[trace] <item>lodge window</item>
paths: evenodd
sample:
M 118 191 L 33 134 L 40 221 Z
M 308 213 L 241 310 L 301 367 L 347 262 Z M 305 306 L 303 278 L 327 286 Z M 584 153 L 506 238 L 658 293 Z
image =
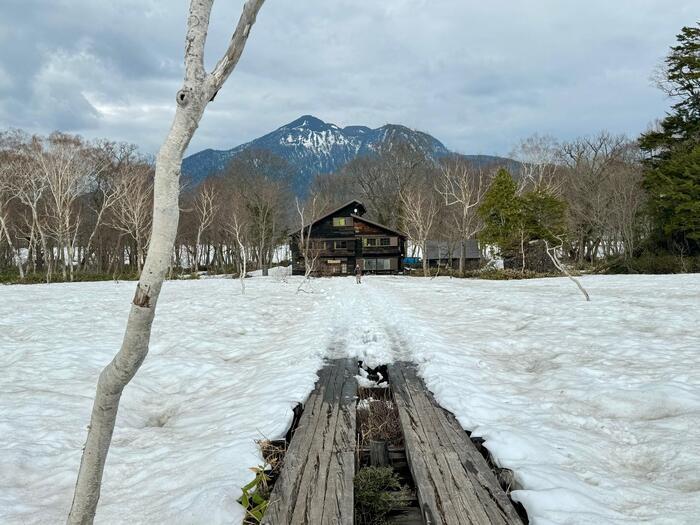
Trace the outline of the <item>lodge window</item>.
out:
M 372 237 L 367 237 L 363 239 L 363 245 L 367 247 L 386 246 L 391 246 L 391 239 L 384 237 L 380 238 Z
M 364 259 L 364 267 L 365 271 L 374 271 L 391 270 L 391 258 L 378 258 L 376 259 Z
M 343 240 L 341 241 L 334 241 L 334 249 L 347 249 L 347 241 Z
M 333 227 L 339 227 L 352 226 L 352 218 L 348 217 L 334 217 L 333 220 Z

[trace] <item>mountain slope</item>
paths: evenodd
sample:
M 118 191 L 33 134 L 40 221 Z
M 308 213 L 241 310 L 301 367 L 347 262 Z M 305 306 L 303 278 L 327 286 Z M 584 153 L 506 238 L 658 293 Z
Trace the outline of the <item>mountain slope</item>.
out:
M 374 129 L 363 126 L 349 126 L 341 128 L 331 123 L 327 123 L 311 115 L 306 115 L 268 134 L 249 142 L 228 150 L 217 150 L 207 149 L 183 159 L 182 169 L 183 175 L 195 186 L 208 176 L 224 169 L 230 160 L 246 150 L 266 150 L 286 160 L 297 174 L 295 186 L 298 192 L 303 193 L 317 174 L 333 173 L 358 156 L 373 153 L 387 143 L 407 142 L 430 158 L 437 159 L 449 155 L 450 151 L 439 141 L 429 134 L 409 129 L 405 126 L 390 124 Z M 477 163 L 485 165 L 506 160 L 498 157 L 484 156 L 472 156 Z

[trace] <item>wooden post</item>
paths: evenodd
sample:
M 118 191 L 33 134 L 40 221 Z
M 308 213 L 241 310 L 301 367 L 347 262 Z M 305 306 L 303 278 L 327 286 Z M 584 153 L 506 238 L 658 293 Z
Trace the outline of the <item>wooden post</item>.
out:
M 390 462 L 388 448 L 386 441 L 380 441 L 370 440 L 370 465 L 376 467 L 382 467 L 389 466 Z

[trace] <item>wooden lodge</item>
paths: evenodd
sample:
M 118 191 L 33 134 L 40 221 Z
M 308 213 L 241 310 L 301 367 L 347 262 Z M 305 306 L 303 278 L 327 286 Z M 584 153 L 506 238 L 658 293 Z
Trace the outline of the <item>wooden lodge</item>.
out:
M 395 274 L 403 271 L 403 258 L 405 254 L 406 236 L 400 232 L 364 218 L 367 209 L 361 202 L 353 200 L 326 214 L 303 228 L 306 236 L 310 227 L 309 246 L 307 252 L 312 262 L 312 275 L 350 275 L 354 273 L 355 267 L 358 264 L 364 273 L 383 274 Z M 300 246 L 301 229 L 290 235 L 292 259 L 292 273 L 296 275 L 305 275 L 304 251 Z

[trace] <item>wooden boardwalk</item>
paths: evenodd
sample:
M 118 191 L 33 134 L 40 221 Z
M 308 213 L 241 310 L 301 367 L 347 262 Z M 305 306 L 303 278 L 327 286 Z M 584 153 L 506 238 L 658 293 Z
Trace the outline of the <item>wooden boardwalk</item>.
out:
M 388 375 L 398 409 L 405 441 L 406 453 L 424 519 L 425 524 L 465 525 L 522 524 L 522 521 L 485 460 L 478 451 L 452 414 L 442 409 L 417 375 L 413 363 L 399 362 L 388 366 Z
M 357 361 L 353 359 L 342 359 L 329 362 L 319 373 L 319 379 L 305 406 L 298 426 L 284 459 L 284 466 L 271 494 L 270 503 L 262 523 L 268 525 L 353 525 L 354 516 L 353 503 L 353 479 L 355 475 L 356 421 Z
M 414 364 L 401 362 L 388 366 L 389 380 L 404 436 L 406 457 L 415 485 L 420 512 L 397 518 L 397 523 L 422 523 L 429 525 L 521 525 L 522 521 L 485 460 L 452 415 L 440 407 L 417 375 Z M 357 361 L 350 358 L 330 361 L 319 373 L 319 379 L 307 402 L 284 459 L 284 465 L 272 491 L 270 503 L 262 523 L 266 525 L 354 525 L 353 481 L 356 471 L 356 431 Z

